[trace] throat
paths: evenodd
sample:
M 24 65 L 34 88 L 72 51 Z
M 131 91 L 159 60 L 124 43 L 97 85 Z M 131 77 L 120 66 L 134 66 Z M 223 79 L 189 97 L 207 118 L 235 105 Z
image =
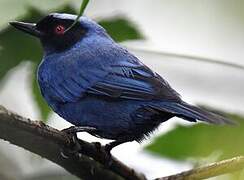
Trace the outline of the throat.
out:
M 67 50 L 70 49 L 76 44 L 82 41 L 85 36 L 86 35 L 79 34 L 75 33 L 77 34 L 66 34 L 59 36 L 55 36 L 51 37 L 49 36 L 41 38 L 41 42 L 43 46 L 45 51 L 49 54 L 50 53 L 59 53 Z
M 41 42 L 43 46 L 44 50 L 46 54 L 61 53 L 66 51 L 72 48 L 75 44 L 76 43 L 67 41 L 66 42 L 62 41 L 58 41 L 48 42 L 44 40 L 41 41 Z

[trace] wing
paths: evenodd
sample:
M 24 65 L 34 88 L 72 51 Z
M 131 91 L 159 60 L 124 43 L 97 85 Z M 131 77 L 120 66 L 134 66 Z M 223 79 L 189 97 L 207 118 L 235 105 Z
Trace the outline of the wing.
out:
M 88 88 L 87 93 L 97 95 L 107 96 L 111 98 L 118 98 L 140 100 L 154 100 L 159 99 L 164 100 L 162 99 L 169 100 L 179 100 L 179 95 L 170 87 L 168 83 L 157 74 L 150 70 L 149 68 L 142 64 L 132 64 L 134 63 L 128 64 L 127 61 L 127 65 L 119 64 L 112 66 L 110 71 L 103 80 L 99 81 L 92 87 Z
M 179 101 L 180 98 L 177 92 L 173 90 L 165 80 L 142 63 L 134 56 L 130 55 L 129 57 L 123 56 L 122 58 L 114 57 L 118 59 L 104 62 L 103 60 L 81 62 L 78 60 L 73 60 L 73 62 L 66 63 L 65 65 L 61 62 L 55 66 L 57 74 L 53 76 L 52 80 L 49 84 L 54 98 L 59 101 L 64 102 L 74 102 L 86 96 L 100 96 L 108 98 L 119 99 L 148 100 L 170 100 Z

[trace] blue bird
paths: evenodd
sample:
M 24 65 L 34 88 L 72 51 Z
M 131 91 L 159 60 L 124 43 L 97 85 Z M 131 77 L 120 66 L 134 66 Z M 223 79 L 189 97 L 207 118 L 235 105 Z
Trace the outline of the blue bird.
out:
M 41 92 L 49 106 L 60 116 L 75 126 L 70 129 L 74 133 L 81 131 L 85 131 L 95 136 L 115 140 L 105 146 L 109 153 L 112 148 L 122 143 L 136 140 L 140 142 L 162 123 L 176 116 L 191 122 L 202 121 L 215 124 L 220 124 L 231 123 L 232 121 L 220 116 L 184 102 L 179 95 L 160 75 L 153 71 L 145 65 L 135 56 L 118 44 L 106 33 L 105 29 L 92 20 L 86 17 L 81 17 L 78 22 L 71 29 L 67 30 L 73 23 L 77 16 L 68 14 L 52 13 L 41 20 L 36 24 L 20 22 L 10 22 L 16 28 L 39 38 L 44 49 L 44 55 L 38 70 L 38 80 Z

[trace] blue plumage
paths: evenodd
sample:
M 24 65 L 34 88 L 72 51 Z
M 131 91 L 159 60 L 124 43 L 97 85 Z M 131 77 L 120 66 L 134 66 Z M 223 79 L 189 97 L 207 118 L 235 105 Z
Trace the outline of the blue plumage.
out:
M 111 39 L 104 29 L 95 22 L 85 17 L 81 17 L 78 24 L 67 32 L 61 32 L 72 24 L 76 17 L 72 15 L 55 13 L 48 16 L 43 19 L 31 28 L 22 23 L 11 23 L 17 28 L 39 37 L 41 41 L 45 51 L 43 59 L 39 67 L 38 74 L 38 80 L 42 94 L 47 102 L 54 111 L 62 117 L 76 126 L 86 126 L 96 128 L 96 131 L 90 132 L 94 135 L 119 141 L 114 146 L 123 142 L 135 140 L 139 141 L 151 132 L 161 123 L 175 116 L 191 121 L 198 120 L 218 124 L 231 122 L 224 118 L 183 102 L 177 92 L 171 88 L 169 84 L 160 76 L 142 63 L 132 54 Z

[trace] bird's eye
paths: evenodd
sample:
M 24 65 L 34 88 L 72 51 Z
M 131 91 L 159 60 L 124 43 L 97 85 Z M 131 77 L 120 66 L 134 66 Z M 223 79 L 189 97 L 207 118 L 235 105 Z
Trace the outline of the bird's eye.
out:
M 65 30 L 65 27 L 62 25 L 57 25 L 55 28 L 55 33 L 59 35 L 60 35 L 64 34 Z

